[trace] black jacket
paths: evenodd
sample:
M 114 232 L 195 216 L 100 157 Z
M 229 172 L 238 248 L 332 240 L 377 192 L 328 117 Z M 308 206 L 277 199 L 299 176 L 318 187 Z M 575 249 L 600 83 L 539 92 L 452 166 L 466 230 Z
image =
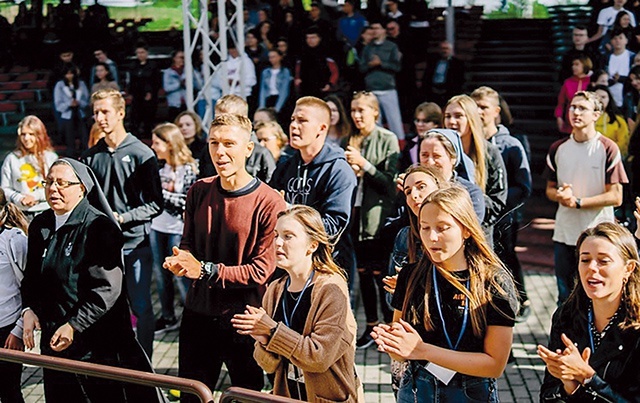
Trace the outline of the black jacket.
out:
M 581 387 L 573 396 L 567 396 L 560 380 L 554 377 L 546 370 L 544 379 L 540 394 L 540 402 L 640 402 L 640 331 L 636 330 L 621 331 L 618 326 L 611 326 L 602 340 L 600 345 L 590 357 L 589 364 L 597 373 L 586 387 Z M 574 312 L 561 313 L 565 305 L 557 310 L 553 316 L 550 339 L 548 348 L 553 351 L 565 348 L 560 336 L 563 332 L 575 343 L 581 352 L 590 344 L 589 339 L 588 321 L 586 316 L 587 308 L 581 309 L 577 316 Z
M 144 243 L 148 243 L 149 228 L 151 220 L 162 212 L 163 206 L 163 198 L 160 180 L 158 163 L 152 150 L 133 135 L 129 134 L 114 151 L 110 151 L 104 139 L 100 140 L 95 146 L 85 152 L 82 157 L 82 161 L 92 169 L 107 199 L 112 210 L 120 215 L 124 221 L 121 225 L 125 240 L 124 249 L 132 249 Z
M 122 256 L 123 237 L 115 222 L 91 206 L 87 200 L 83 198 L 71 213 L 67 221 L 56 232 L 54 212 L 50 209 L 35 217 L 29 228 L 27 263 L 21 289 L 24 307 L 30 307 L 38 317 L 42 328 L 41 347 L 43 354 L 151 372 L 151 365 L 135 338 L 131 325 L 125 289 Z M 74 340 L 70 347 L 58 353 L 51 350 L 48 342 L 59 327 L 67 322 L 75 329 Z M 125 387 L 127 396 L 135 401 L 159 401 L 159 396 L 153 388 L 141 387 L 130 384 Z

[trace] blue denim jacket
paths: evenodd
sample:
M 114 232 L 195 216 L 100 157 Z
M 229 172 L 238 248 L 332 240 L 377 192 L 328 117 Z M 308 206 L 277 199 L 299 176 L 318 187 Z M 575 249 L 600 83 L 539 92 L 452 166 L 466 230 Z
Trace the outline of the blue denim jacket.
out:
M 276 80 L 276 85 L 278 93 L 278 98 L 275 107 L 276 111 L 279 112 L 289 97 L 291 78 L 292 80 L 291 72 L 285 67 L 281 67 Z M 261 72 L 259 99 L 259 108 L 264 108 L 266 105 L 266 100 L 269 95 L 269 84 L 271 77 L 272 71 L 271 67 L 266 69 Z

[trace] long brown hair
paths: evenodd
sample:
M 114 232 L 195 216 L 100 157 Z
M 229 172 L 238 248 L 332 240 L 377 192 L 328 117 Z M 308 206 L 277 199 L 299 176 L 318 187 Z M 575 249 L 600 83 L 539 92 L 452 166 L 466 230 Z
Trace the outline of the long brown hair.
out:
M 410 229 L 407 241 L 408 251 L 408 259 L 409 263 L 416 263 L 418 260 L 418 250 L 422 249 L 422 244 L 420 240 L 419 229 L 419 218 L 409 209 L 408 213 L 410 225 Z M 403 188 L 409 176 L 415 173 L 424 173 L 433 179 L 439 189 L 449 186 L 449 182 L 443 178 L 442 173 L 437 168 L 417 165 L 419 166 L 412 166 L 406 170 L 403 184 Z
M 197 166 L 189 148 L 186 144 L 183 136 L 178 127 L 172 123 L 160 123 L 151 132 L 168 145 L 170 160 L 166 162 L 174 169 L 182 165 L 191 165 L 195 172 L 197 172 Z
M 444 109 L 446 114 L 446 110 L 448 106 L 455 103 L 459 105 L 463 110 L 467 119 L 469 128 L 471 133 L 471 146 L 468 155 L 474 163 L 475 167 L 475 180 L 477 185 L 481 188 L 484 194 L 486 187 L 487 174 L 486 159 L 486 151 L 484 130 L 482 124 L 478 111 L 477 105 L 473 99 L 466 95 L 458 95 L 451 98 L 447 103 Z M 461 137 L 465 133 L 460 133 Z
M 3 190 L 0 187 L 0 227 L 5 226 L 11 228 L 17 228 L 23 231 L 26 235 L 28 232 L 28 222 L 22 211 L 14 204 L 8 201 Z
M 639 268 L 640 260 L 635 239 L 626 228 L 618 224 L 606 222 L 597 225 L 582 232 L 577 241 L 576 252 L 579 256 L 581 246 L 588 237 L 599 237 L 606 240 L 616 247 L 617 251 L 625 262 L 634 264 L 635 268 L 631 273 L 626 283 L 623 287 L 623 294 L 621 304 L 624 304 L 625 310 L 624 317 L 619 326 L 621 330 L 633 329 L 640 330 L 640 272 Z M 586 320 L 586 313 L 589 300 L 579 280 L 562 308 L 561 316 L 575 325 L 579 325 L 579 319 Z
M 329 274 L 338 274 L 346 280 L 347 278 L 345 273 L 335 262 L 332 257 L 333 247 L 333 243 L 326 231 L 320 215 L 316 210 L 310 207 L 302 205 L 293 205 L 288 209 L 279 213 L 277 218 L 287 217 L 291 217 L 300 223 L 311 240 L 318 243 L 317 249 L 313 252 L 312 259 L 312 268 L 320 273 Z
M 466 296 L 470 305 L 470 315 L 473 332 L 476 337 L 482 337 L 486 328 L 486 308 L 489 303 L 499 312 L 508 317 L 508 313 L 504 312 L 493 302 L 492 291 L 496 292 L 509 302 L 514 312 L 518 310 L 518 305 L 513 278 L 487 242 L 474 210 L 469 194 L 466 190 L 458 185 L 451 185 L 450 187 L 433 192 L 423 203 L 420 210 L 421 214 L 426 205 L 433 204 L 446 213 L 452 216 L 470 235 L 464 244 L 464 254 L 470 274 L 470 285 L 468 290 L 459 280 L 448 271 L 432 264 L 427 252 L 410 276 L 403 306 L 403 318 L 413 324 L 419 323 L 421 319 L 416 317 L 415 308 L 410 306 L 412 295 L 417 290 L 419 283 L 426 280 L 424 300 L 424 316 L 422 320 L 424 328 L 428 331 L 432 331 L 434 327 L 429 310 L 429 297 L 433 290 L 432 273 L 434 269 L 458 290 Z
M 44 156 L 45 151 L 52 151 L 53 149 L 44 123 L 35 115 L 28 115 L 19 122 L 17 132 L 18 132 L 18 136 L 16 144 L 16 153 L 23 157 L 33 154 L 36 160 L 38 166 L 36 168 L 40 175 L 44 178 L 48 171 L 45 155 Z M 20 135 L 25 128 L 30 129 L 34 133 L 36 140 L 33 152 L 27 151 L 20 139 Z

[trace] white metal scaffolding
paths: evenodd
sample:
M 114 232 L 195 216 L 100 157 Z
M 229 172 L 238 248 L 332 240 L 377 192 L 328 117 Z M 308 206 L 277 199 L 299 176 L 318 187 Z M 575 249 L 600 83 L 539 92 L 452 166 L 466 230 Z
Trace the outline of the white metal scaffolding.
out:
M 208 128 L 213 116 L 213 109 L 211 91 L 214 75 L 218 75 L 223 79 L 217 80 L 222 90 L 222 94 L 228 94 L 231 88 L 239 87 L 244 94 L 244 84 L 242 80 L 242 71 L 245 67 L 242 62 L 238 81 L 228 82 L 225 62 L 228 58 L 227 37 L 234 42 L 240 55 L 244 54 L 244 27 L 243 0 L 217 0 L 217 16 L 210 16 L 208 8 L 209 4 L 208 0 L 182 0 L 183 18 L 183 35 L 185 59 L 186 102 L 188 110 L 194 111 L 206 108 L 203 119 L 203 127 Z M 210 20 L 217 17 L 217 28 L 212 32 Z M 193 60 L 203 60 L 200 67 L 194 67 Z

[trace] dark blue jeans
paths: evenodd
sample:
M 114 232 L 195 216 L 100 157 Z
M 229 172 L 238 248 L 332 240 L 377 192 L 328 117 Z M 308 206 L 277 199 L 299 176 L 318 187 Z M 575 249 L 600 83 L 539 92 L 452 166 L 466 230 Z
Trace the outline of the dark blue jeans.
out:
M 576 277 L 578 270 L 577 265 L 576 246 L 572 245 L 567 245 L 563 243 L 554 242 L 554 259 L 555 273 L 557 282 L 558 294 L 558 305 L 561 305 L 569 296 L 574 287 Z
M 155 327 L 155 323 L 151 299 L 151 285 L 153 260 L 150 246 L 145 246 L 132 249 L 124 249 L 125 276 L 130 307 L 137 320 L 137 327 L 136 332 L 138 341 L 151 361 L 153 351 L 153 344 Z
M 497 381 L 493 378 L 483 378 L 464 375 L 459 373 L 446 385 L 436 378 L 421 365 L 415 362 L 411 362 L 401 382 L 397 397 L 397 403 L 457 402 L 499 402 L 497 387 Z
M 181 234 L 171 234 L 153 230 L 150 231 L 150 242 L 153 255 L 153 268 L 162 311 L 162 319 L 171 320 L 176 318 L 174 306 L 175 290 L 177 286 L 183 304 L 186 298 L 186 293 L 192 281 L 186 277 L 176 278 L 172 272 L 162 267 L 165 258 L 172 255 L 172 246 L 179 246 L 181 239 Z

